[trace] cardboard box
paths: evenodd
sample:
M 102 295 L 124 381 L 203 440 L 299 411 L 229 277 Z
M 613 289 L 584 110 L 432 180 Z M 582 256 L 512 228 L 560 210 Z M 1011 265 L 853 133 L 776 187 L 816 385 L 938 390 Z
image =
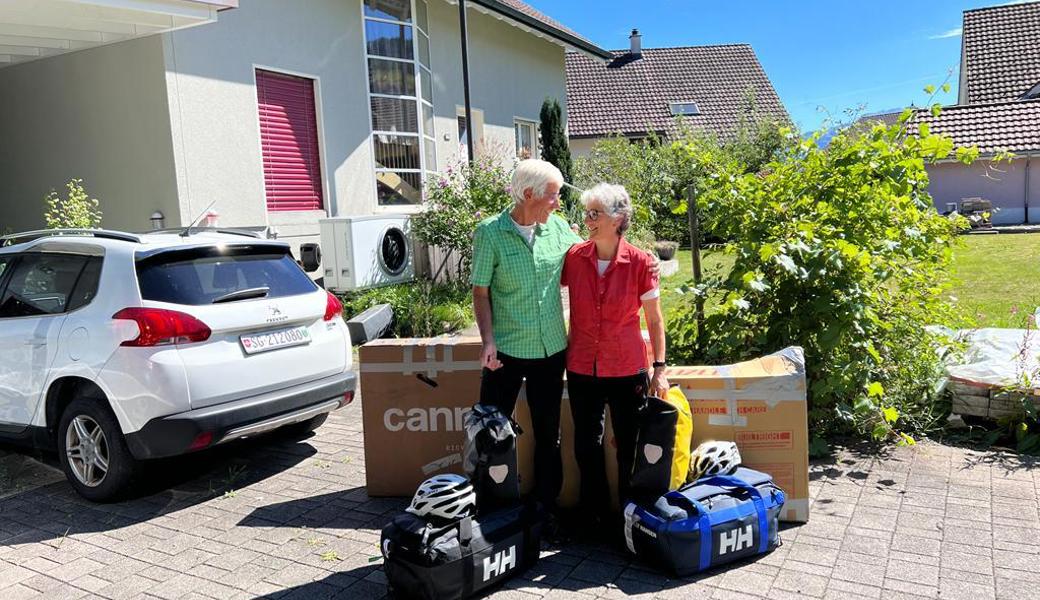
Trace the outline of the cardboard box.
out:
M 479 399 L 480 373 L 480 339 L 473 337 L 447 337 L 443 338 L 376 340 L 360 348 L 361 387 L 368 493 L 373 496 L 411 496 L 419 482 L 437 473 L 461 473 L 464 413 Z M 694 419 L 694 446 L 707 439 L 737 441 L 746 465 L 770 473 L 789 496 L 782 520 L 804 522 L 808 520 L 808 446 L 804 367 L 800 349 L 790 349 L 761 359 L 735 365 L 712 367 L 672 367 L 666 372 L 671 383 L 680 385 L 691 403 Z M 560 506 L 573 506 L 578 502 L 579 475 L 573 449 L 573 423 L 565 387 L 561 413 L 561 451 L 565 478 L 559 499 Z M 526 493 L 533 489 L 533 432 L 525 392 L 522 388 L 514 415 L 525 432 L 517 442 L 521 489 Z M 608 478 L 616 506 L 616 451 L 608 414 L 604 446 Z

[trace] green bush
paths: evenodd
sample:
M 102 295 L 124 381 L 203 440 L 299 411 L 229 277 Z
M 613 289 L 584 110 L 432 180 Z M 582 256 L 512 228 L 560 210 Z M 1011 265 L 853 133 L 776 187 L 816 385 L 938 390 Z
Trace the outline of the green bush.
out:
M 435 284 L 427 280 L 420 280 L 415 282 L 370 289 L 342 296 L 344 318 L 348 319 L 377 304 L 391 304 L 394 315 L 390 333 L 395 337 L 428 337 L 459 331 L 474 322 L 471 301 L 471 288 L 461 283 Z
M 57 192 L 53 190 L 44 198 L 47 209 L 44 215 L 47 229 L 59 229 L 68 228 L 91 229 L 99 228 L 102 220 L 102 212 L 99 207 L 99 201 L 95 198 L 90 198 L 83 187 L 81 179 L 72 179 L 66 185 L 68 192 L 67 198 L 60 198 Z
M 736 161 L 726 161 L 700 148 L 686 148 L 692 160 L 708 173 L 699 186 L 698 207 L 708 227 L 729 241 L 724 249 L 734 260 L 731 270 L 691 292 L 710 295 L 712 309 L 701 332 L 695 330 L 692 299 L 679 307 L 669 323 L 670 359 L 686 362 L 729 362 L 751 358 L 792 345 L 803 346 L 806 355 L 811 429 L 818 435 L 855 433 L 912 442 L 908 434 L 927 430 L 937 424 L 935 385 L 942 373 L 938 341 L 924 329 L 929 325 L 954 324 L 955 316 L 946 294 L 952 250 L 964 219 L 947 219 L 934 211 L 924 164 L 948 157 L 953 143 L 922 128 L 918 137 L 905 134 L 906 113 L 898 125 L 878 125 L 865 134 L 837 134 L 825 149 L 816 145 L 819 133 L 804 141 L 785 130 L 792 144 L 760 174 L 745 174 Z M 975 152 L 958 148 L 957 158 L 970 164 Z
M 513 170 L 505 166 L 508 162 L 495 155 L 485 155 L 470 163 L 456 164 L 448 167 L 443 175 L 428 185 L 425 192 L 424 211 L 412 217 L 412 230 L 421 241 L 428 245 L 452 251 L 461 261 L 461 280 L 468 280 L 472 258 L 472 237 L 477 224 L 482 220 L 503 210 L 512 203 L 508 188 Z

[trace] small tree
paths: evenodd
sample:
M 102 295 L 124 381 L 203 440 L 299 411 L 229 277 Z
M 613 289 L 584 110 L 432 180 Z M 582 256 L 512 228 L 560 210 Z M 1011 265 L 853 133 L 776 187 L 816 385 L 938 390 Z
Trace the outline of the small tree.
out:
M 542 159 L 556 166 L 561 172 L 565 181 L 569 183 L 572 181 L 572 161 L 567 139 L 564 129 L 560 105 L 556 99 L 547 97 L 543 103 L 540 113 L 540 132 L 542 143 Z M 570 188 L 564 187 L 561 191 L 561 200 L 564 208 L 569 214 L 573 198 Z
M 95 229 L 100 227 L 102 216 L 102 212 L 99 207 L 99 201 L 95 198 L 90 198 L 83 187 L 81 179 L 72 179 L 66 185 L 68 192 L 67 198 L 60 198 L 57 192 L 52 190 L 45 198 L 47 209 L 44 215 L 47 229 Z

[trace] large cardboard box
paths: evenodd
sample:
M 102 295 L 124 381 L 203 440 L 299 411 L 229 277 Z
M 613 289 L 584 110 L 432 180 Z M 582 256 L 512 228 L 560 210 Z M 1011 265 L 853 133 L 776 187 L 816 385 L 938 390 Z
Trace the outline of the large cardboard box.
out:
M 443 338 L 376 340 L 360 348 L 361 387 L 368 493 L 373 496 L 410 496 L 421 481 L 436 473 L 461 472 L 464 415 L 480 395 L 479 339 L 474 337 L 447 337 Z M 672 367 L 666 372 L 671 383 L 680 385 L 690 402 L 694 417 L 694 445 L 708 439 L 736 441 L 748 466 L 770 473 L 789 496 L 783 520 L 805 522 L 808 518 L 808 486 L 807 423 L 804 368 L 800 349 L 791 349 L 760 359 L 734 365 L 711 367 Z M 566 389 L 561 410 L 561 444 L 564 480 L 559 500 L 560 506 L 573 506 L 578 502 L 579 475 L 573 449 L 573 424 Z M 515 417 L 526 433 L 520 436 L 518 454 L 521 488 L 525 493 L 533 489 L 533 429 L 524 389 L 520 392 Z M 616 504 L 616 447 L 608 417 L 604 444 L 609 483 Z

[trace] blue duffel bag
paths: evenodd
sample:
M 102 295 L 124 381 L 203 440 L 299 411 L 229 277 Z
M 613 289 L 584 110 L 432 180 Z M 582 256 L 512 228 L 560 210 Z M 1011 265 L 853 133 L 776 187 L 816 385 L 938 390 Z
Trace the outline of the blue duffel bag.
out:
M 651 564 L 661 566 L 681 576 L 704 571 L 722 564 L 769 552 L 779 546 L 778 518 L 785 501 L 784 492 L 775 485 L 769 475 L 746 468 L 738 468 L 734 475 L 703 478 L 677 491 L 668 492 L 648 508 L 631 502 L 625 506 L 625 539 L 629 550 Z

